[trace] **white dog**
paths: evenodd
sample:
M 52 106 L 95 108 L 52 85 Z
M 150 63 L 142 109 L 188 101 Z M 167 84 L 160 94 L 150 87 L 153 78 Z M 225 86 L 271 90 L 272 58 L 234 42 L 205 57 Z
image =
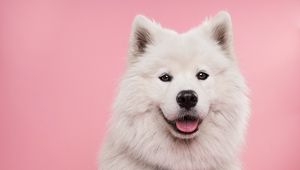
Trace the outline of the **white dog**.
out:
M 138 16 L 134 19 L 130 41 L 128 59 L 128 68 L 122 80 L 117 97 L 114 104 L 114 110 L 100 156 L 99 169 L 104 170 L 240 170 L 241 166 L 238 158 L 239 148 L 242 143 L 249 113 L 247 93 L 247 87 L 239 70 L 233 53 L 232 36 L 232 28 L 230 15 L 226 12 L 220 12 L 215 16 L 206 20 L 203 24 L 185 33 L 180 34 L 174 31 L 164 28 L 143 16 Z

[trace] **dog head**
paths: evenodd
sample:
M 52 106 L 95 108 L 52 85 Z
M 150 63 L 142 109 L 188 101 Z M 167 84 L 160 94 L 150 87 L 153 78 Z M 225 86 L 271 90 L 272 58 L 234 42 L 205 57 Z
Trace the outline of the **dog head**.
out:
M 230 100 L 232 86 L 239 86 L 234 83 L 241 81 L 240 76 L 237 70 L 233 53 L 231 20 L 229 14 L 225 12 L 220 12 L 215 16 L 206 20 L 203 24 L 186 32 L 180 34 L 172 30 L 167 29 L 152 21 L 143 16 L 137 16 L 133 23 L 129 47 L 128 70 L 126 77 L 122 86 L 126 92 L 123 92 L 124 96 L 122 105 L 128 103 L 127 109 L 130 108 L 136 115 L 151 109 L 156 109 L 159 119 L 164 120 L 165 126 L 172 135 L 178 138 L 188 139 L 196 136 L 202 124 L 211 112 L 211 109 L 217 109 L 217 105 Z

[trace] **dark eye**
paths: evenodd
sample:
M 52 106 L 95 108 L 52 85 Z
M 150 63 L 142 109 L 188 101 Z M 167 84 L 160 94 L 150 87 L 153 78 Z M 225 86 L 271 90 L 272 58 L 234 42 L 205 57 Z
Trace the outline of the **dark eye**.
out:
M 159 78 L 161 81 L 166 82 L 170 82 L 171 81 L 173 77 L 170 75 L 166 73 L 162 74 Z
M 196 77 L 200 80 L 204 80 L 208 78 L 210 76 L 206 73 L 201 71 L 197 73 Z

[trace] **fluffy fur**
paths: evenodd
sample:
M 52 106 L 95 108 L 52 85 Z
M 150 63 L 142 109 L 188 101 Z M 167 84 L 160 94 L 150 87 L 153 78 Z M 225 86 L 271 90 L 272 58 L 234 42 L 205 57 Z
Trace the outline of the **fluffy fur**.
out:
M 114 110 L 110 121 L 107 135 L 104 141 L 99 160 L 99 170 L 204 170 L 240 170 L 241 166 L 238 158 L 239 148 L 242 143 L 249 113 L 247 93 L 247 87 L 239 70 L 233 53 L 232 40 L 232 32 L 230 15 L 226 12 L 219 12 L 216 16 L 209 18 L 199 26 L 181 34 L 165 28 L 143 16 L 137 16 L 134 20 L 130 37 L 128 60 L 128 67 L 119 87 L 119 91 L 114 104 Z M 195 108 L 197 115 L 203 120 L 196 133 L 189 135 L 180 134 L 173 130 L 165 119 L 174 120 L 180 113 L 180 109 L 175 99 L 180 90 L 195 90 L 198 95 L 198 102 Z M 158 77 L 163 73 L 170 73 L 174 78 L 171 82 L 162 82 Z M 206 80 L 198 80 L 195 76 L 200 69 L 204 71 L 210 75 Z

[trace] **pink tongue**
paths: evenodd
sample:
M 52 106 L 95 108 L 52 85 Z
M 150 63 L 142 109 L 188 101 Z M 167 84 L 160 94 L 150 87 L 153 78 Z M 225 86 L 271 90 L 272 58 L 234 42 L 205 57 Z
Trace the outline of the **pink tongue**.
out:
M 188 133 L 191 132 L 195 131 L 198 126 L 198 121 L 176 121 L 176 126 L 180 131 Z

